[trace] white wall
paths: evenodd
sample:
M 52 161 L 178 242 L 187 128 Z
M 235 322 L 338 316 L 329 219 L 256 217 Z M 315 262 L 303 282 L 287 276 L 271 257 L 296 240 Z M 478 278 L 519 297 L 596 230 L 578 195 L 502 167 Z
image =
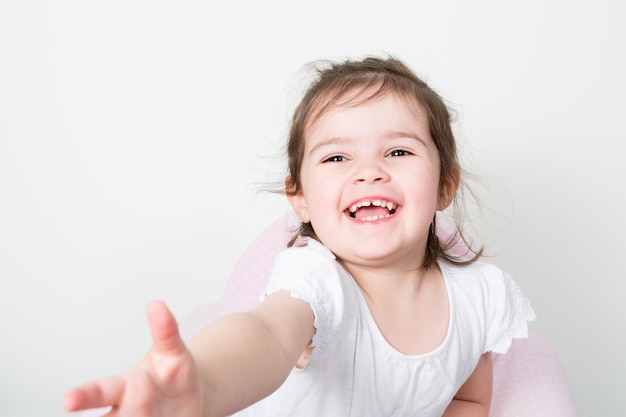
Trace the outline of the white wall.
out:
M 151 299 L 165 299 L 179 317 L 197 305 L 219 297 L 236 258 L 255 235 L 287 209 L 282 197 L 257 194 L 255 183 L 281 173 L 276 157 L 285 135 L 288 112 L 296 99 L 300 67 L 309 60 L 388 52 L 403 58 L 457 108 L 463 152 L 483 189 L 483 202 L 499 214 L 488 212 L 476 223 L 497 263 L 513 274 L 533 301 L 540 319 L 532 328 L 551 341 L 564 361 L 583 417 L 624 416 L 625 364 L 623 243 L 625 203 L 624 124 L 626 85 L 624 7 L 619 1 L 472 1 L 305 2 L 109 1 L 6 1 L 0 1 L 0 416 L 62 416 L 61 393 L 77 383 L 131 368 L 149 347 L 143 309 Z

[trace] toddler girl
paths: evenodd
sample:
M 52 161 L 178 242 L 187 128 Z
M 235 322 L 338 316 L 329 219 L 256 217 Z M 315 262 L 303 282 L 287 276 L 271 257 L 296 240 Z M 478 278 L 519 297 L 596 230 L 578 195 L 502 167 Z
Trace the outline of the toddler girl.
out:
M 147 315 L 155 345 L 137 369 L 121 376 L 99 380 L 67 392 L 63 402 L 68 411 L 112 405 L 110 415 L 157 416 L 395 416 L 487 416 L 491 399 L 492 367 L 490 352 L 506 352 L 513 338 L 527 336 L 527 322 L 535 317 L 528 301 L 508 275 L 492 265 L 479 261 L 480 251 L 461 257 L 454 249 L 464 239 L 459 229 L 448 241 L 440 242 L 435 233 L 437 213 L 453 204 L 461 179 L 448 110 L 439 96 L 397 59 L 366 58 L 360 61 L 344 61 L 321 70 L 294 113 L 287 150 L 290 171 L 285 183 L 286 195 L 302 224 L 290 247 L 277 256 L 263 301 L 251 311 L 219 318 L 186 345 L 179 337 L 175 320 L 161 302 L 150 304 Z

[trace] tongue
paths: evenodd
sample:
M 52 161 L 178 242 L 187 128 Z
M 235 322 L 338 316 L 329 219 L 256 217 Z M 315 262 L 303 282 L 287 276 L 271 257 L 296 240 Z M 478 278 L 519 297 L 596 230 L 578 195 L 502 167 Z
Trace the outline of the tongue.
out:
M 356 213 L 356 218 L 364 218 L 374 216 L 386 216 L 389 212 L 386 208 L 374 206 L 369 206 L 367 207 L 363 207 L 358 209 Z

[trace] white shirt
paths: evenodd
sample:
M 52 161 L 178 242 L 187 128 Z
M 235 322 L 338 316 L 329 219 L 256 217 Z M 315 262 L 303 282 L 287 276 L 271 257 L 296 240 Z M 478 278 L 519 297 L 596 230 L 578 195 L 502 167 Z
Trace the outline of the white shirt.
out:
M 309 416 L 313 417 L 380 416 L 441 416 L 460 387 L 473 371 L 481 355 L 487 351 L 505 353 L 514 338 L 527 337 L 527 321 L 536 318 L 529 302 L 512 279 L 495 266 L 480 262 L 464 267 L 439 262 L 447 289 L 450 311 L 447 335 L 441 345 L 429 353 L 417 355 L 405 355 L 393 348 L 383 337 L 372 316 L 365 299 L 354 280 L 327 248 L 310 238 L 307 246 L 287 249 L 277 256 L 266 294 L 281 290 L 289 290 L 292 296 L 310 303 L 315 315 L 314 352 L 308 357 L 312 361 L 303 369 L 294 368 L 282 387 L 268 397 L 240 412 L 235 416 Z

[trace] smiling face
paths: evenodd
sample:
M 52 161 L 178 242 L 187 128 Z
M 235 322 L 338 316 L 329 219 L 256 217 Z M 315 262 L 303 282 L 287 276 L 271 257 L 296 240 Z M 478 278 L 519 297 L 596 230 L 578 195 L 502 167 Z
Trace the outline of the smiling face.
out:
M 288 197 L 295 211 L 303 222 L 310 222 L 319 240 L 350 268 L 353 264 L 367 267 L 391 265 L 401 265 L 412 268 L 420 268 L 426 247 L 429 229 L 436 210 L 445 208 L 450 200 L 439 196 L 455 193 L 440 193 L 440 162 L 438 150 L 430 134 L 427 117 L 423 108 L 416 100 L 408 100 L 391 92 L 368 100 L 366 91 L 345 102 L 330 108 L 311 124 L 307 126 L 300 172 L 300 190 Z

